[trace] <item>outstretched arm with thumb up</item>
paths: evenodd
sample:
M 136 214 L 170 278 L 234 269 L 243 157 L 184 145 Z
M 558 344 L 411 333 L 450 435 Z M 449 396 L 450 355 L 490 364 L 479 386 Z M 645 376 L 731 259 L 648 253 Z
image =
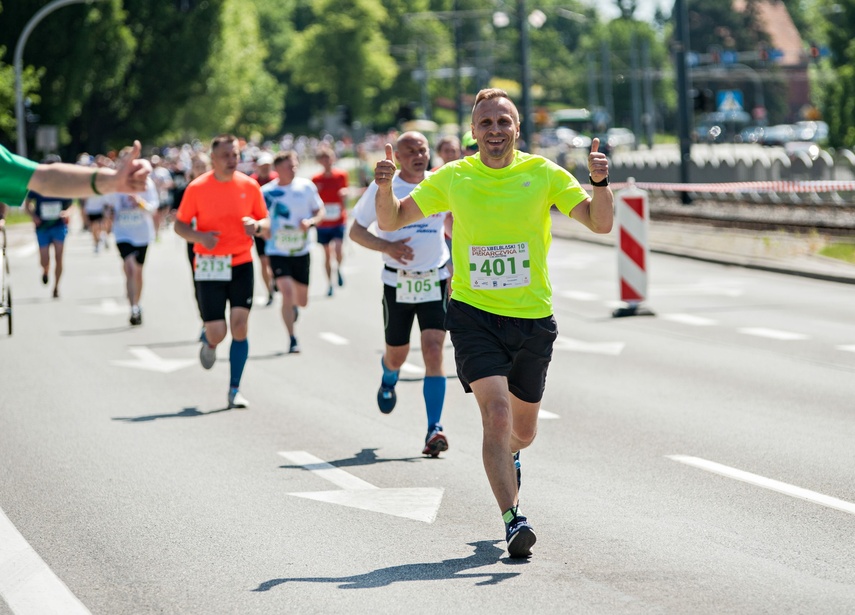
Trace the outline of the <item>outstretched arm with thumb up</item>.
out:
M 396 167 L 393 155 L 393 148 L 391 144 L 385 144 L 385 158 L 378 161 L 375 166 L 375 182 L 377 186 L 377 191 L 375 197 L 375 208 L 378 226 L 382 231 L 393 231 L 424 217 L 418 206 L 411 197 L 407 196 L 400 200 L 395 195 L 392 189 L 393 181 L 396 171 Z

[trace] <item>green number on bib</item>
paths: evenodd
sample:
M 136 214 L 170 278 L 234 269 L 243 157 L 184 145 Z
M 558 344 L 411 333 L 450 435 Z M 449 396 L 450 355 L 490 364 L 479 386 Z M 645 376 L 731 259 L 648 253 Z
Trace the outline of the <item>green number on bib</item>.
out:
M 482 265 L 480 269 L 481 272 L 488 276 L 492 275 L 492 271 L 490 262 L 489 260 L 485 260 Z

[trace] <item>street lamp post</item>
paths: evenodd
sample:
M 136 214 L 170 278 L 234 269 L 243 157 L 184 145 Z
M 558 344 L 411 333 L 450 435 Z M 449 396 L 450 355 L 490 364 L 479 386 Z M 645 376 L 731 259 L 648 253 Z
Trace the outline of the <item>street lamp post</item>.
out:
M 522 100 L 520 137 L 530 151 L 531 144 L 532 122 L 531 75 L 528 13 L 526 6 L 526 0 L 518 0 L 518 17 L 520 33 L 520 52 L 522 71 L 521 78 Z
M 22 76 L 22 60 L 23 50 L 29 36 L 37 24 L 45 17 L 56 9 L 72 4 L 81 3 L 88 3 L 99 0 L 54 0 L 36 13 L 26 24 L 17 42 L 14 53 L 14 62 L 16 102 L 17 138 L 17 154 L 26 158 L 27 153 L 26 134 L 23 97 Z

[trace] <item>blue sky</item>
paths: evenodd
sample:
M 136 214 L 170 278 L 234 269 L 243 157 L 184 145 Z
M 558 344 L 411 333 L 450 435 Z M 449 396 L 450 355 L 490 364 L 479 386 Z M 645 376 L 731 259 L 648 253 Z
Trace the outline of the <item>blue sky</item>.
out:
M 670 14 L 675 0 L 639 0 L 639 9 L 636 15 L 637 19 L 651 21 L 657 7 L 661 8 L 665 14 Z M 603 2 L 603 0 L 583 0 L 588 4 L 597 7 L 601 15 L 606 18 L 613 18 L 620 14 L 614 2 Z

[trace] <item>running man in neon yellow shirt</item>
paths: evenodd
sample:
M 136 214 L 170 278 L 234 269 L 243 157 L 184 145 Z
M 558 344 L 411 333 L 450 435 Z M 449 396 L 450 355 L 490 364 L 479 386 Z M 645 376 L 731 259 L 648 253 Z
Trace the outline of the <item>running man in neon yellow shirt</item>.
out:
M 550 209 L 552 204 L 596 233 L 609 233 L 613 224 L 613 195 L 608 186 L 609 163 L 595 138 L 587 161 L 594 196 L 589 196 L 570 173 L 545 158 L 515 150 L 520 128 L 519 111 L 503 90 L 488 89 L 478 92 L 472 112 L 471 127 L 479 152 L 443 166 L 402 199 L 395 198 L 391 187 L 395 169 L 391 145 L 386 145 L 386 157 L 375 166 L 375 181 L 378 186 L 375 204 L 380 230 L 392 231 L 438 212 L 451 211 L 454 217 L 452 298 L 449 302 L 445 323 L 454 344 L 458 375 L 466 391 L 474 393 L 481 411 L 484 431 L 482 453 L 486 473 L 504 520 L 510 557 L 527 557 L 537 538 L 530 524 L 519 511 L 519 450 L 530 445 L 536 434 L 537 418 L 557 328 L 552 312 L 552 290 L 545 261 L 551 241 Z

